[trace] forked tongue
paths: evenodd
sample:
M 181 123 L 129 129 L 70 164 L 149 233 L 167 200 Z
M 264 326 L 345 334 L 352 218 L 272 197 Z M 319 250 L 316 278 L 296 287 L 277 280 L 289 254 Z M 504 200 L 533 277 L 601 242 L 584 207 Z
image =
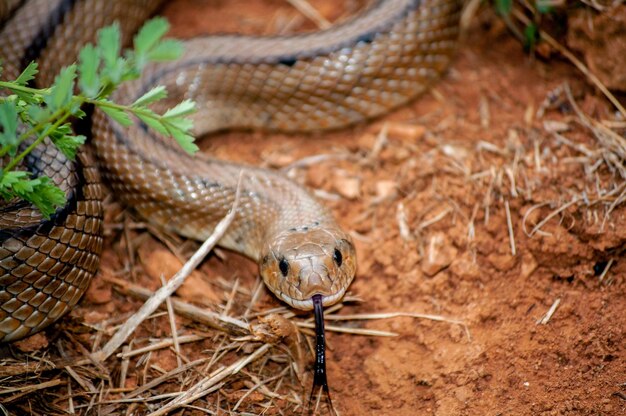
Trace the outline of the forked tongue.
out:
M 325 336 L 323 312 L 323 302 L 322 295 L 317 294 L 312 297 L 314 308 L 316 340 L 316 358 L 314 368 L 314 375 L 313 384 L 308 406 L 310 415 L 313 411 L 312 404 L 316 392 L 321 388 L 323 393 L 326 397 L 326 401 L 331 414 L 335 414 L 330 395 L 327 378 L 325 350 Z

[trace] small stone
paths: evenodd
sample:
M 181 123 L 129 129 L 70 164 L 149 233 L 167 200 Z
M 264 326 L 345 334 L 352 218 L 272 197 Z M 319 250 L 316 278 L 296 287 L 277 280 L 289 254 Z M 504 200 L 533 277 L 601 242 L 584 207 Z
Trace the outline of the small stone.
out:
M 37 333 L 33 335 L 22 340 L 17 341 L 12 344 L 16 347 L 21 351 L 26 353 L 31 352 L 37 351 L 48 347 L 48 339 L 43 333 Z
M 352 200 L 359 198 L 361 195 L 361 182 L 360 178 L 352 176 L 337 176 L 333 182 L 333 186 L 335 191 L 345 198 Z
M 282 151 L 277 151 L 264 155 L 264 160 L 270 167 L 275 168 L 282 168 L 291 164 L 294 163 L 296 159 L 293 153 L 285 152 L 283 148 Z
M 466 251 L 456 258 L 454 260 L 450 268 L 451 272 L 456 276 L 462 279 L 469 279 L 467 280 L 475 279 L 480 277 L 480 269 L 477 263 L 474 255 L 470 252 Z
M 533 255 L 529 252 L 524 252 L 522 255 L 521 265 L 521 269 L 520 273 L 521 277 L 526 278 L 530 276 L 537 268 L 538 264 Z
M 82 318 L 86 324 L 92 325 L 100 323 L 110 318 L 111 318 L 111 316 L 105 313 L 93 310 L 90 310 L 83 314 Z
M 376 182 L 376 194 L 377 198 L 383 200 L 395 196 L 397 192 L 398 185 L 396 181 L 390 180 L 381 180 Z
M 259 317 L 259 325 L 255 325 L 252 327 L 252 331 L 258 340 L 267 343 L 275 343 L 284 338 L 291 336 L 297 332 L 297 330 L 292 322 L 288 320 L 281 315 L 277 314 L 270 314 L 265 317 Z
M 447 236 L 443 233 L 439 232 L 432 235 L 426 248 L 425 255 L 422 261 L 421 266 L 422 271 L 429 277 L 433 276 L 450 265 L 457 255 L 458 251 L 447 238 Z
M 395 137 L 404 140 L 412 142 L 421 139 L 424 135 L 426 131 L 426 127 L 419 125 L 404 123 L 387 123 L 387 133 L 389 137 Z
M 507 271 L 512 269 L 515 265 L 517 261 L 517 257 L 510 254 L 491 253 L 487 257 L 487 259 L 492 266 L 499 271 Z
M 569 124 L 564 122 L 553 120 L 545 120 L 543 123 L 544 130 L 550 133 L 556 133 L 565 132 L 569 130 L 570 128 Z
M 541 42 L 536 46 L 535 50 L 538 55 L 544 59 L 549 60 L 554 53 L 556 51 L 551 46 L 546 43 L 548 42 Z
M 112 286 L 103 279 L 98 278 L 94 278 L 92 281 L 85 294 L 85 298 L 91 303 L 95 305 L 101 305 L 110 302 L 112 298 Z M 110 273 L 110 270 L 103 268 L 101 273 L 105 274 Z

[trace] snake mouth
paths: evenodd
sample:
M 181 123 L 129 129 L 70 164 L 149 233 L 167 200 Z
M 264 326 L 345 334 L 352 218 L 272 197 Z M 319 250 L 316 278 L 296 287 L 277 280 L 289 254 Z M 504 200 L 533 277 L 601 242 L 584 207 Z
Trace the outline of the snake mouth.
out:
M 327 307 L 336 303 L 342 299 L 346 292 L 346 288 L 342 288 L 337 292 L 333 294 L 329 295 L 323 295 L 317 294 L 312 297 L 304 300 L 296 299 L 292 298 L 284 293 L 279 293 L 279 297 L 285 302 L 291 306 L 297 309 L 304 310 L 314 310 L 314 304 L 313 297 L 316 296 L 322 296 L 323 307 Z

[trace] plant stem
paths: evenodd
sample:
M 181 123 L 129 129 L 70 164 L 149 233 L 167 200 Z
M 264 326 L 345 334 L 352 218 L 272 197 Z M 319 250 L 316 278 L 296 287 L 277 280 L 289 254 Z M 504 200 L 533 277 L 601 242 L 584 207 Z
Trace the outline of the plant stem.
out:
M 4 169 L 4 171 L 10 171 L 27 155 L 48 136 L 49 132 L 54 131 L 71 116 L 71 112 L 64 109 L 64 114 L 61 115 L 56 122 L 43 131 L 36 140 L 32 143 L 22 152 L 11 160 Z
M 48 89 L 40 89 L 19 85 L 12 82 L 0 81 L 0 88 L 4 88 L 8 89 L 12 91 L 18 91 L 30 94 L 36 95 L 41 95 L 45 94 Z
M 85 99 L 85 103 L 93 104 L 100 107 L 105 107 L 112 108 L 126 112 L 131 113 L 135 115 L 139 114 L 143 116 L 148 117 L 160 122 L 165 122 L 162 115 L 156 113 L 150 110 L 145 107 L 134 107 L 126 105 L 119 104 L 109 101 L 100 100 L 96 99 Z
M 24 133 L 21 134 L 18 139 L 18 145 L 22 143 L 29 137 L 39 131 L 46 123 L 56 119 L 62 115 L 67 109 L 59 109 L 46 120 L 37 124 Z M 0 157 L 6 155 L 11 148 L 10 146 L 3 146 L 0 150 Z

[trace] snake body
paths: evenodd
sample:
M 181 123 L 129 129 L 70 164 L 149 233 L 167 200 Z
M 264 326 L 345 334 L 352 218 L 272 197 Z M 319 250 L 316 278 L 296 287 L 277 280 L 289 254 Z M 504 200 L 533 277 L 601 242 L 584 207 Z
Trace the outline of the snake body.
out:
M 326 306 L 341 300 L 357 269 L 354 249 L 350 236 L 339 227 L 326 208 L 300 186 L 271 170 L 231 163 L 204 156 L 190 156 L 139 122 L 124 130 L 97 110 L 93 116 L 93 144 L 97 161 L 83 151 L 75 162 L 68 161 L 50 143 L 33 153 L 25 167 L 35 174 L 47 174 L 65 191 L 69 202 L 48 221 L 35 209 L 20 201 L 0 205 L 0 341 L 15 340 L 33 333 L 55 321 L 77 303 L 97 269 L 102 245 L 102 190 L 99 173 L 119 198 L 153 223 L 194 239 L 205 239 L 234 202 L 239 173 L 244 169 L 240 206 L 235 220 L 219 244 L 256 260 L 265 283 L 280 299 L 299 309 L 312 309 L 311 297 L 320 293 Z M 186 42 L 184 57 L 176 62 L 149 66 L 141 79 L 124 85 L 114 94 L 113 101 L 130 103 L 157 84 L 167 86 L 169 99 L 159 104 L 159 111 L 189 97 L 198 103 L 198 112 L 193 116 L 196 135 L 229 128 L 261 129 L 294 132 L 337 128 L 375 117 L 409 101 L 429 87 L 447 68 L 458 39 L 460 6 L 457 0 L 376 0 L 361 15 L 324 31 L 293 36 L 255 37 L 229 35 L 198 38 Z M 0 3 L 0 16 L 5 22 L 0 33 L 0 55 L 5 79 L 14 79 L 31 59 L 39 60 L 41 85 L 48 85 L 61 67 L 74 61 L 81 46 L 94 41 L 98 28 L 119 20 L 125 41 L 158 8 L 160 0 L 6 0 Z

